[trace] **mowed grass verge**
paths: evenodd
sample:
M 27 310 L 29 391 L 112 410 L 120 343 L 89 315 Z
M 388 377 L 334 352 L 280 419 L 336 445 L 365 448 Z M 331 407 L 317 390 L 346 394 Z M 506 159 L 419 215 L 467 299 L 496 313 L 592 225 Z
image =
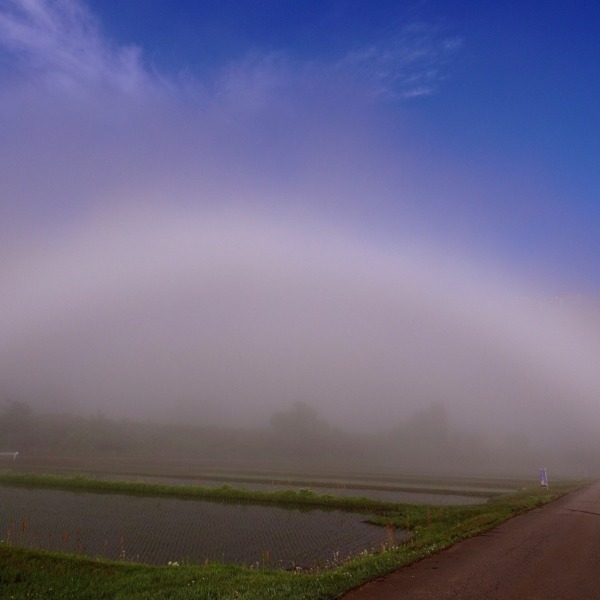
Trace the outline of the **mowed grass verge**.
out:
M 120 493 L 209 499 L 219 500 L 319 506 L 370 512 L 372 522 L 389 528 L 391 541 L 393 527 L 408 529 L 412 532 L 411 540 L 397 547 L 382 548 L 378 553 L 360 556 L 327 568 L 294 572 L 263 568 L 250 568 L 219 564 L 150 566 L 89 559 L 78 556 L 27 550 L 0 543 L 0 587 L 2 598 L 97 599 L 249 599 L 331 599 L 339 597 L 346 591 L 417 559 L 432 554 L 460 540 L 485 531 L 514 516 L 546 503 L 580 486 L 576 483 L 554 484 L 549 492 L 543 492 L 536 487 L 497 497 L 485 504 L 465 506 L 428 506 L 393 504 L 355 498 L 338 498 L 306 492 L 260 492 L 222 488 L 188 488 L 70 478 L 7 475 L 0 475 L 0 483 L 8 485 L 25 485 L 107 493 Z

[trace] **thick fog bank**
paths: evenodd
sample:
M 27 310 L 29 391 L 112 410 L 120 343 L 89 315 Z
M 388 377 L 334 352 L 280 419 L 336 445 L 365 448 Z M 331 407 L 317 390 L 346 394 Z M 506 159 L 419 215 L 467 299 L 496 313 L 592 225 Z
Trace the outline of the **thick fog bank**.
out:
M 141 473 L 146 471 L 174 476 L 178 473 L 199 476 L 204 472 L 263 473 L 271 471 L 282 474 L 304 473 L 304 477 L 324 475 L 381 477 L 385 475 L 507 477 L 517 476 L 535 481 L 540 465 L 546 466 L 554 479 L 600 476 L 600 444 L 595 438 L 562 445 L 554 443 L 534 443 L 524 434 L 486 436 L 450 425 L 447 410 L 443 404 L 434 404 L 419 410 L 402 421 L 373 433 L 350 433 L 323 420 L 314 406 L 296 402 L 289 410 L 275 412 L 266 425 L 254 428 L 218 427 L 208 425 L 110 419 L 101 414 L 90 416 L 35 412 L 24 402 L 8 402 L 0 409 L 0 434 L 5 452 L 19 452 L 16 462 L 12 456 L 4 457 L 16 470 L 39 468 L 103 470 L 107 469 Z
M 522 435 L 535 442 L 556 442 L 560 448 L 591 439 L 599 422 L 600 375 L 596 362 L 600 345 L 597 306 L 589 299 L 541 299 L 491 271 L 412 246 L 391 248 L 356 240 L 330 227 L 260 219 L 237 213 L 147 212 L 91 221 L 88 227 L 32 247 L 3 262 L 0 304 L 0 357 L 3 387 L 7 397 L 21 399 L 45 410 L 72 410 L 85 415 L 101 411 L 110 416 L 236 426 L 261 426 L 275 413 L 299 401 L 315 406 L 324 419 L 351 432 L 367 433 L 381 430 L 436 402 L 447 406 L 450 425 L 485 436 Z

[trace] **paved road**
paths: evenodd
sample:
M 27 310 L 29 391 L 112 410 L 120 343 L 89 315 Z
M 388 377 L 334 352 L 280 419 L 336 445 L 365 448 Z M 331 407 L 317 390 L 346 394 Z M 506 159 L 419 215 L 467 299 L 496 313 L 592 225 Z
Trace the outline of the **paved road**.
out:
M 583 600 L 600 600 L 600 481 L 545 506 L 515 518 L 486 533 L 462 542 L 439 554 L 420 561 L 364 586 L 344 596 L 344 600 Z

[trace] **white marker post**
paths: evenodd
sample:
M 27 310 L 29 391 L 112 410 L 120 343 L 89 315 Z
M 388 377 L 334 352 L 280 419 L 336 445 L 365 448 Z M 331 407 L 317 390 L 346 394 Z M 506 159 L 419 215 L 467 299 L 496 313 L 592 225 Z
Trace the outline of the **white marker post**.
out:
M 18 450 L 17 452 L 0 452 L 0 456 L 12 456 L 15 461 L 18 454 Z
M 545 490 L 549 489 L 548 488 L 548 482 L 547 471 L 546 467 L 543 467 L 539 469 L 539 476 L 541 487 Z

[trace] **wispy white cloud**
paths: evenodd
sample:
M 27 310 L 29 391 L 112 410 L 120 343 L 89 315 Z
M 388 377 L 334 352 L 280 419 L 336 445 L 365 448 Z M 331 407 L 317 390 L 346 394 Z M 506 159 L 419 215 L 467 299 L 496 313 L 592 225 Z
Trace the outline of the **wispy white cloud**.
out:
M 0 201 L 0 246 L 24 221 L 26 229 L 32 222 L 65 221 L 73 215 L 84 215 L 101 203 L 120 202 L 125 195 L 139 199 L 143 194 L 210 205 L 235 202 L 273 205 L 278 192 L 286 206 L 350 207 L 367 186 L 372 194 L 377 185 L 369 168 L 354 170 L 354 158 L 364 166 L 377 164 L 379 153 L 373 145 L 367 147 L 360 138 L 370 115 L 353 109 L 364 100 L 359 80 L 348 81 L 327 62 L 297 62 L 284 53 L 253 53 L 224 65 L 205 82 L 188 73 L 184 78 L 172 73 L 164 76 L 144 64 L 138 49 L 109 42 L 93 14 L 75 0 L 9 0 L 0 6 L 0 52 L 4 51 L 3 64 L 12 66 L 14 77 L 0 89 L 0 118 L 5 124 L 0 152 L 0 177 L 5 195 Z
M 76 0 L 6 0 L 0 8 L 0 46 L 10 53 L 13 66 L 22 72 L 40 77 L 53 87 L 62 88 L 78 88 L 92 84 L 104 84 L 126 92 L 136 91 L 147 82 L 148 76 L 142 64 L 140 49 L 132 45 L 120 46 L 110 44 L 102 34 L 99 23 L 84 5 Z
M 394 37 L 365 47 L 351 50 L 336 66 L 341 70 L 355 73 L 371 84 L 377 93 L 398 98 L 411 98 L 434 94 L 439 88 L 440 84 L 447 76 L 447 68 L 463 45 L 463 39 L 457 36 L 449 37 L 438 27 L 423 23 L 413 23 L 406 26 Z
M 396 36 L 351 50 L 340 60 L 326 60 L 294 61 L 283 52 L 262 54 L 257 51 L 221 67 L 213 81 L 200 81 L 197 76 L 162 75 L 144 63 L 141 48 L 134 45 L 120 45 L 105 38 L 99 21 L 79 0 L 6 0 L 0 7 L 0 49 L 9 55 L 6 63 L 26 77 L 44 81 L 52 88 L 69 92 L 84 91 L 103 86 L 130 94 L 149 93 L 168 90 L 205 101 L 209 98 L 225 99 L 231 106 L 244 110 L 262 110 L 287 87 L 322 88 L 324 82 L 351 82 L 355 90 L 362 86 L 371 93 L 399 98 L 412 98 L 435 93 L 446 76 L 448 65 L 462 46 L 461 37 L 447 37 L 439 27 L 421 23 L 413 23 L 402 28 Z
M 415 88 L 411 88 L 401 93 L 404 98 L 414 98 L 422 96 L 429 96 L 435 92 L 435 88 L 431 87 L 419 87 Z

